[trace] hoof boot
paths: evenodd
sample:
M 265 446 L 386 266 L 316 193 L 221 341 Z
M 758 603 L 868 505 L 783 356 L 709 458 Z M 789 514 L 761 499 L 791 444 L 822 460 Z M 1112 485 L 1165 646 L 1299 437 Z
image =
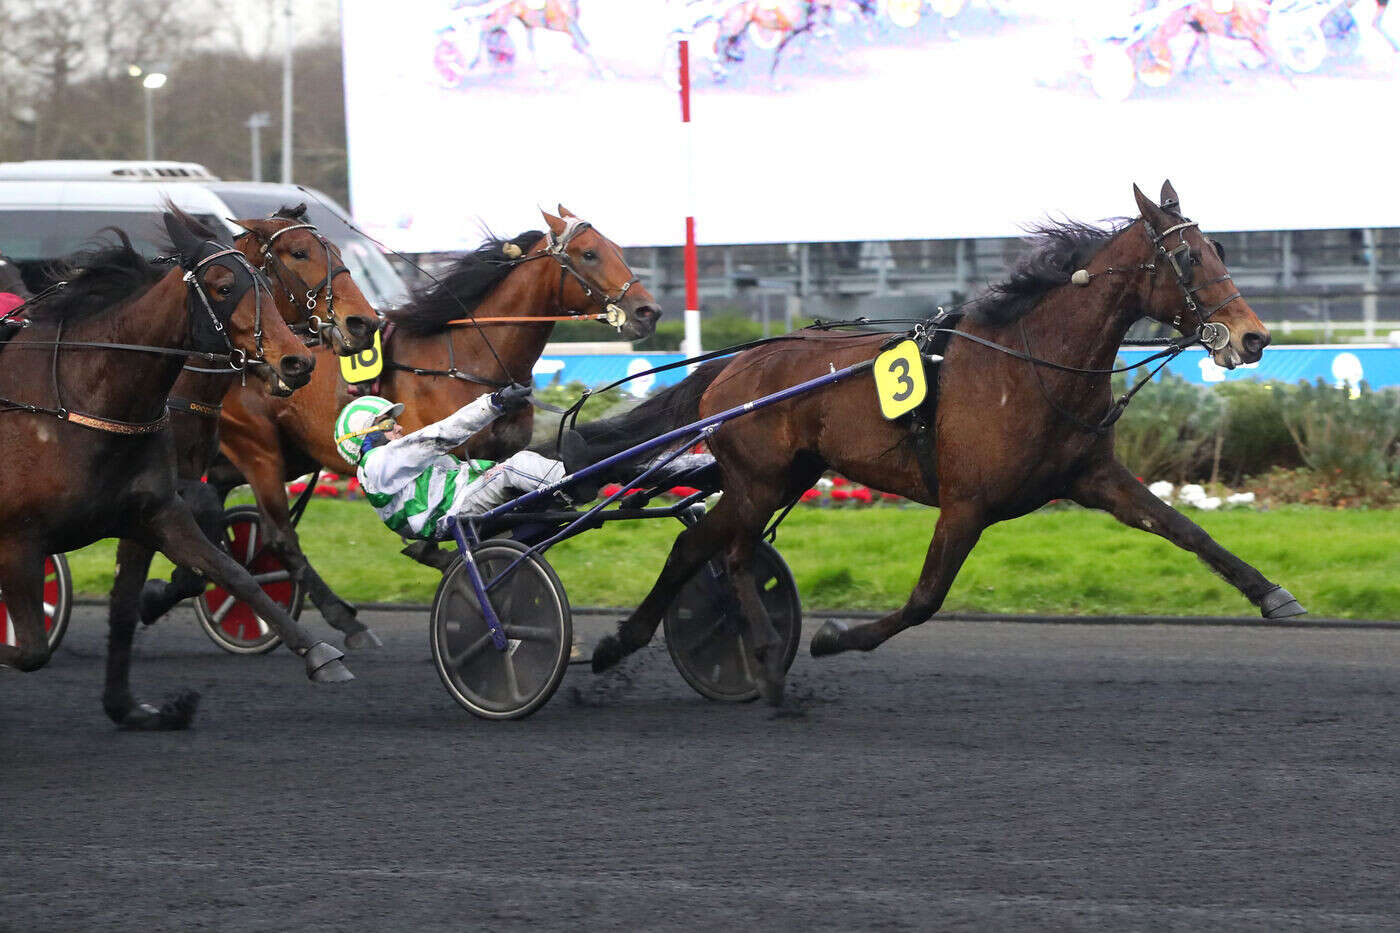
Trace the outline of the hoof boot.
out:
M 325 642 L 319 642 L 309 648 L 304 656 L 308 676 L 313 682 L 322 683 L 341 682 L 353 680 L 354 676 L 342 662 L 344 656 L 342 652 Z
M 383 649 L 383 642 L 372 629 L 365 628 L 345 636 L 344 641 L 346 648 L 354 651 Z
M 1265 594 L 1260 605 L 1261 613 L 1264 618 L 1271 619 L 1281 619 L 1306 614 L 1307 610 L 1286 590 L 1280 586 Z
M 842 637 L 849 628 L 845 623 L 829 620 L 823 624 L 811 638 L 809 650 L 812 657 L 820 657 L 839 653 L 845 650 L 840 643 Z
M 139 613 L 141 622 L 146 625 L 154 623 L 169 611 L 174 606 L 167 593 L 171 586 L 167 581 L 156 579 L 147 579 L 144 584 L 139 597 Z
M 591 664 L 593 673 L 600 673 L 612 667 L 631 653 L 616 635 L 609 635 L 601 639 L 595 647 L 593 652 Z

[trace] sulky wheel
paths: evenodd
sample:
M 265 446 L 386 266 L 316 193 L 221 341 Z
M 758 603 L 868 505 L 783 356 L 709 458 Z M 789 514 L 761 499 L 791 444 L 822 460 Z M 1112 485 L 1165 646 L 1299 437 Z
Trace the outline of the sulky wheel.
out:
M 72 604 L 72 582 L 68 564 L 63 554 L 54 554 L 45 559 L 43 599 L 46 629 L 50 650 L 56 650 L 65 635 L 70 619 Z M 0 594 L 0 644 L 16 646 L 16 634 L 5 606 L 2 593 Z
M 271 599 L 284 608 L 292 618 L 299 617 L 305 594 L 275 554 L 264 547 L 257 506 L 244 505 L 231 508 L 225 512 L 226 529 L 225 540 L 230 554 L 244 566 Z M 262 654 L 274 649 L 282 642 L 274 630 L 246 604 L 236 599 L 222 587 L 212 583 L 194 602 L 195 612 L 206 634 L 223 650 L 236 654 Z
M 753 657 L 749 645 L 748 625 L 739 608 L 738 599 L 720 560 L 703 566 L 686 584 L 674 600 L 664 619 L 665 640 L 674 664 L 690 686 L 709 699 L 740 702 L 755 700 L 759 695 Z M 765 542 L 760 542 L 753 555 L 753 575 L 772 624 L 784 638 L 784 671 L 791 667 L 801 635 L 801 602 L 793 576 L 777 550 Z
M 466 566 L 459 556 L 447 569 L 435 597 L 430 616 L 430 646 L 437 671 L 454 700 L 474 715 L 491 720 L 521 719 L 542 707 L 555 692 L 567 669 L 572 643 L 571 611 L 564 588 L 548 562 L 536 555 L 523 556 L 528 548 L 511 539 L 492 539 L 473 551 L 481 576 L 488 583 L 517 561 L 514 571 L 490 589 L 490 599 L 509 640 L 504 651 L 496 648 L 478 602 Z

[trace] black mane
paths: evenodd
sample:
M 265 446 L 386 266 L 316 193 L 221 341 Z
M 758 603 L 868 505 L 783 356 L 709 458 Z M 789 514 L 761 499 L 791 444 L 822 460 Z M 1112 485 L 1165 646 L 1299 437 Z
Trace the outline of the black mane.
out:
M 1016 322 L 1031 310 L 1049 290 L 1068 283 L 1073 272 L 1083 267 L 1112 239 L 1133 221 L 1129 220 L 1112 221 L 1105 227 L 1067 220 L 1059 222 L 1050 222 L 1031 228 L 1026 239 L 1028 248 L 1017 260 L 1010 274 L 1004 281 L 989 286 L 985 292 L 969 304 L 968 313 L 975 321 L 994 326 L 1002 326 Z
M 115 307 L 147 290 L 166 274 L 170 267 L 155 264 L 137 252 L 127 234 L 119 228 L 109 227 L 99 232 L 115 234 L 119 242 L 103 244 L 71 256 L 52 271 L 55 277 L 66 281 L 67 285 L 27 308 L 27 316 L 38 322 L 76 321 Z
M 136 250 L 126 232 L 118 227 L 105 227 L 98 234 L 113 233 L 119 242 L 113 243 L 99 236 L 93 248 L 74 254 L 56 265 L 49 273 L 53 279 L 66 281 L 66 285 L 27 310 L 27 316 L 37 322 L 78 321 L 117 307 L 143 293 L 166 275 L 173 266 L 147 259 Z M 172 215 L 194 235 L 207 240 L 221 240 L 221 235 L 176 206 L 168 198 L 163 201 L 163 209 Z M 174 254 L 175 248 L 166 242 L 162 247 L 162 253 Z
M 389 310 L 386 314 L 390 321 L 412 334 L 429 334 L 443 330 L 447 321 L 472 316 L 480 302 L 515 268 L 504 250 L 508 244 L 525 253 L 544 236 L 543 232 L 531 230 L 510 239 L 490 238 L 479 247 L 458 261 L 449 272 L 427 287 L 415 289 L 412 301 L 401 308 Z

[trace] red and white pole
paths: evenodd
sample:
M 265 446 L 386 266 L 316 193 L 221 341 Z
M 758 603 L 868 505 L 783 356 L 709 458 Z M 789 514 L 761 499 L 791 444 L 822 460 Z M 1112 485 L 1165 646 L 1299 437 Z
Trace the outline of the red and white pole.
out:
M 691 122 L 689 48 L 688 40 L 679 40 L 679 87 L 686 159 L 686 238 L 684 250 L 685 284 L 684 338 L 681 351 L 690 356 L 701 354 L 700 317 L 698 291 L 698 264 L 695 225 L 694 149 Z

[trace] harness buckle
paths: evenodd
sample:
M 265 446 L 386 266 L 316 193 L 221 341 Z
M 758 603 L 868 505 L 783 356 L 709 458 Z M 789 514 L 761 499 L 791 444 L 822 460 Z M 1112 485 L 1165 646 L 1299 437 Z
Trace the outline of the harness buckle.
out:
M 241 372 L 246 368 L 247 362 L 247 353 L 241 348 L 235 347 L 230 350 L 228 357 L 230 369 L 237 372 Z

